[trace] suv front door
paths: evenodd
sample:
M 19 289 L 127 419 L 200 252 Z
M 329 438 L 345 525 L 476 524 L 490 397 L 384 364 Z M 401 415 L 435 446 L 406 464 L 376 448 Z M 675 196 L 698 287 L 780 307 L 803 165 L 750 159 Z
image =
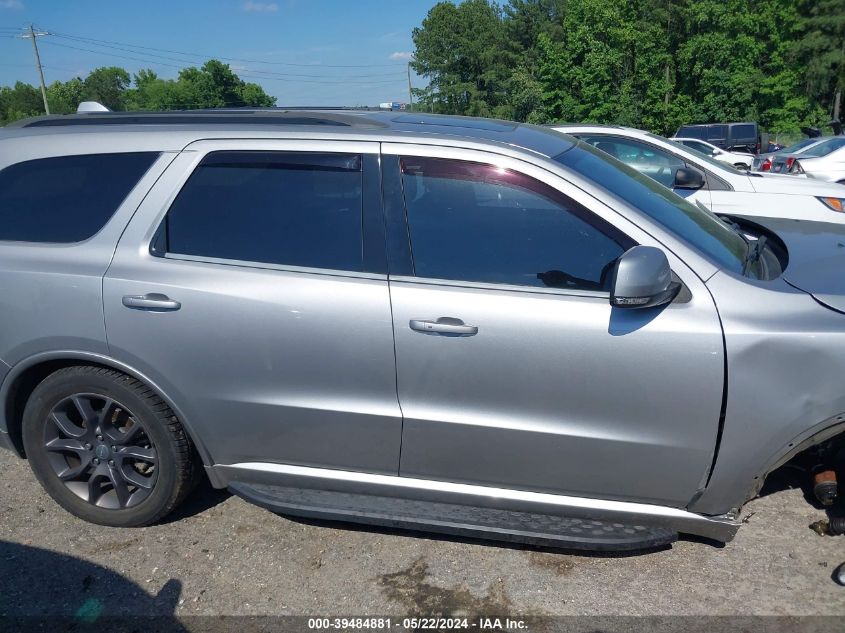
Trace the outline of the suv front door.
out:
M 108 344 L 112 356 L 146 375 L 173 399 L 211 460 L 216 463 L 272 462 L 397 474 L 402 421 L 396 396 L 394 356 L 381 209 L 377 143 L 349 142 L 231 140 L 195 142 L 177 157 L 146 198 L 123 235 L 103 284 Z
M 648 236 L 596 200 L 537 167 L 511 158 L 464 150 L 385 144 L 382 150 L 390 251 L 390 281 L 396 348 L 398 394 L 404 417 L 400 475 L 573 495 L 685 505 L 702 484 L 712 460 L 721 404 L 723 372 L 722 336 L 716 310 L 702 282 L 667 252 L 690 292 L 685 299 L 662 309 L 628 310 L 610 307 L 608 291 L 615 259 L 635 242 L 648 243 Z

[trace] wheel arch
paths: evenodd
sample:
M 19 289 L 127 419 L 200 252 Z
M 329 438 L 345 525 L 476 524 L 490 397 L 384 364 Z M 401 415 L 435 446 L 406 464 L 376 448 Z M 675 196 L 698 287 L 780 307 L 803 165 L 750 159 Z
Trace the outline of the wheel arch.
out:
M 774 471 L 800 454 L 815 448 L 829 441 L 840 441 L 845 440 L 845 412 L 839 415 L 827 420 L 814 428 L 794 438 L 787 444 L 783 446 L 767 461 L 765 466 L 760 470 L 754 478 L 754 484 L 747 496 L 746 501 L 754 497 L 762 488 L 767 477 Z
M 26 457 L 21 437 L 22 416 L 27 401 L 32 392 L 41 381 L 53 372 L 65 367 L 82 365 L 91 366 L 98 366 L 122 372 L 147 384 L 170 407 L 192 441 L 205 466 L 211 466 L 213 463 L 206 448 L 181 408 L 160 386 L 141 372 L 126 364 L 104 355 L 83 351 L 70 350 L 36 354 L 13 365 L 0 386 L 0 429 L 7 432 L 16 453 L 22 458 Z

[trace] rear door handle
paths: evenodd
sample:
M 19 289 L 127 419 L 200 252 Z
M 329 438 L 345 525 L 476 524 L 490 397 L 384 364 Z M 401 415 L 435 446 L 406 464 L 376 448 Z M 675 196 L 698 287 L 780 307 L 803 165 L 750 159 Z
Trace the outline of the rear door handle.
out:
M 417 319 L 412 319 L 409 324 L 411 329 L 418 332 L 462 336 L 471 336 L 478 333 L 478 326 L 468 325 L 459 319 L 448 317 L 441 317 L 434 321 Z
M 171 299 L 164 294 L 156 293 L 149 293 L 145 295 L 127 295 L 123 296 L 122 301 L 123 305 L 130 308 L 153 311 L 172 311 L 179 310 L 181 306 L 180 302 Z

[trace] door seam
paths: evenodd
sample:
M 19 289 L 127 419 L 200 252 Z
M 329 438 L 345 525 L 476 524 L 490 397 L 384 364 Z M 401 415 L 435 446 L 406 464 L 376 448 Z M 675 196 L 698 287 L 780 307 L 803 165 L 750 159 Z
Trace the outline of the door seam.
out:
M 382 143 L 379 143 L 378 161 L 379 193 L 384 230 L 383 234 L 384 246 L 386 257 L 387 286 L 393 348 L 395 396 L 400 415 L 400 429 L 399 448 L 396 475 L 401 477 L 402 451 L 404 436 L 404 414 L 399 396 L 398 367 L 398 362 L 396 344 L 396 326 L 392 301 L 392 290 L 390 276 L 390 256 L 388 252 L 388 223 L 387 219 L 384 192 L 384 164 L 382 151 Z

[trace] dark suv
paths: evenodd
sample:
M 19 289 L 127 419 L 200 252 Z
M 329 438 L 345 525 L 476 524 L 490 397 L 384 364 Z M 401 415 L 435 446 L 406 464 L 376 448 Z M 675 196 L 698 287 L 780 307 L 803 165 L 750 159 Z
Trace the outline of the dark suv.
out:
M 675 137 L 694 138 L 706 141 L 723 149 L 745 151 L 756 154 L 761 151 L 761 140 L 759 128 L 756 122 L 734 122 L 730 123 L 696 124 L 681 126 L 676 133 Z

